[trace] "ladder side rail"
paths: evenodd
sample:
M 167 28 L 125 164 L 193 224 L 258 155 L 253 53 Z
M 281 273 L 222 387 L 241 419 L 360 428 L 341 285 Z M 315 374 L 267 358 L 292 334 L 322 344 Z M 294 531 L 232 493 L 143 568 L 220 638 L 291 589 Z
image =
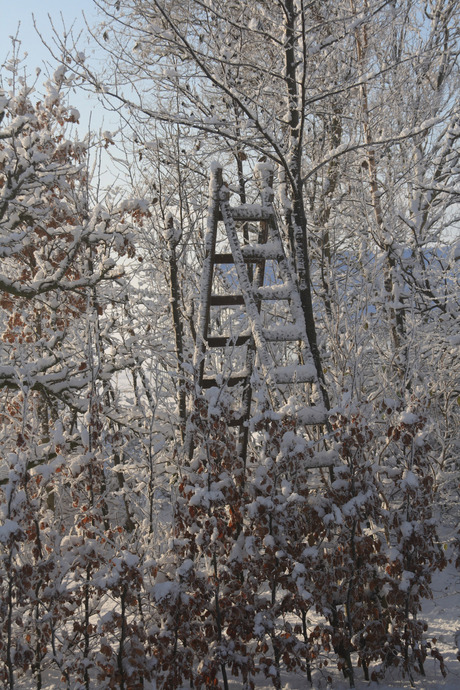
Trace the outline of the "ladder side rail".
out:
M 295 322 L 302 334 L 303 345 L 301 351 L 303 362 L 314 365 L 314 361 L 308 343 L 308 339 L 304 315 L 300 298 L 293 276 L 292 267 L 290 261 L 286 255 L 280 232 L 277 224 L 273 206 L 274 193 L 273 188 L 273 181 L 274 173 L 272 164 L 262 163 L 255 166 L 254 175 L 259 188 L 263 208 L 269 212 L 269 219 L 267 223 L 268 234 L 267 239 L 280 245 L 282 254 L 278 263 L 279 270 L 283 283 L 287 286 L 289 294 L 290 309 Z
M 219 202 L 219 194 L 222 183 L 222 168 L 212 165 L 209 186 L 209 196 L 206 227 L 205 244 L 205 255 L 200 285 L 199 304 L 197 323 L 195 348 L 193 364 L 196 378 L 195 385 L 201 389 L 203 381 L 206 346 L 206 339 L 208 332 L 210 316 L 210 307 L 214 267 L 214 259 L 216 251 L 216 243 L 218 223 L 220 209 Z M 193 431 L 190 414 L 186 426 L 184 446 L 186 455 L 191 462 L 194 452 Z
M 241 399 L 243 417 L 239 433 L 239 450 L 245 466 L 246 466 L 246 461 L 249 437 L 249 420 L 251 411 L 252 391 L 251 376 L 249 376 L 244 386 Z M 255 301 L 258 312 L 260 313 L 261 307 L 261 299 L 257 294 L 257 290 L 263 286 L 265 278 L 265 271 L 266 261 L 257 262 L 254 273 L 250 263 L 247 267 L 248 277 L 254 287 L 255 293 Z M 247 371 L 252 373 L 254 367 L 256 355 L 256 348 L 253 336 L 247 346 L 246 359 L 246 367 Z M 268 223 L 266 219 L 260 221 L 257 243 L 264 244 L 267 242 L 268 232 Z M 243 237 L 247 242 L 247 236 Z
M 204 357 L 210 317 L 210 308 L 216 248 L 218 221 L 220 209 L 219 202 L 219 195 L 222 184 L 222 167 L 212 166 L 209 187 L 209 200 L 207 218 L 207 224 L 205 240 L 205 255 L 201 281 L 199 301 L 199 310 L 197 322 L 197 338 L 194 356 L 194 366 L 198 371 L 198 386 L 202 384 L 204 372 Z
M 314 385 L 319 393 L 322 405 L 316 406 L 314 410 L 305 411 L 305 417 L 302 421 L 304 425 L 317 424 L 325 424 L 329 437 L 333 433 L 328 417 L 328 397 L 323 385 L 319 379 L 316 364 L 309 343 L 305 318 L 305 314 L 300 293 L 297 286 L 290 258 L 286 254 L 272 204 L 273 195 L 267 199 L 272 209 L 272 213 L 270 217 L 268 240 L 273 241 L 279 241 L 282 249 L 282 258 L 278 263 L 281 279 L 288 286 L 290 307 L 292 315 L 302 331 L 303 346 L 301 351 L 303 360 L 305 364 L 311 365 Z M 328 449 L 328 443 L 323 436 L 324 450 L 317 452 L 312 460 L 308 464 L 312 467 L 329 467 L 330 478 L 333 479 L 333 467 L 338 461 L 338 453 L 336 449 Z M 309 418 L 312 412 L 313 416 Z
M 314 361 L 308 343 L 305 320 L 300 298 L 293 275 L 291 263 L 288 257 L 286 256 L 280 234 L 279 229 L 273 216 L 269 226 L 270 231 L 269 236 L 271 240 L 280 242 L 283 252 L 282 258 L 278 262 L 279 272 L 284 285 L 286 285 L 289 293 L 290 310 L 295 322 L 302 334 L 302 339 L 303 345 L 301 349 L 302 357 L 305 364 L 310 363 L 314 366 Z
M 273 204 L 274 194 L 273 186 L 274 178 L 274 169 L 272 163 L 257 163 L 254 169 L 254 177 L 259 190 L 262 210 L 269 216 L 263 224 L 265 227 L 265 242 L 270 242 L 278 245 L 280 249 L 280 253 L 277 259 L 280 275 L 289 295 L 290 308 L 296 325 L 299 329 L 304 346 L 302 348 L 302 357 L 308 357 L 308 351 L 305 347 L 307 339 L 303 314 L 301 314 L 302 318 L 298 319 L 299 313 L 293 307 L 293 299 L 296 295 L 296 291 L 294 283 L 292 279 L 292 271 L 290 271 L 290 265 L 285 253 L 281 235 L 277 226 L 275 216 Z
M 327 416 L 328 404 L 328 397 L 324 387 L 323 382 L 319 379 L 317 367 L 310 347 L 305 318 L 305 312 L 303 308 L 300 293 L 297 287 L 297 283 L 293 277 L 293 272 L 291 262 L 284 252 L 284 248 L 282 244 L 284 257 L 279 263 L 280 274 L 283 281 L 290 286 L 290 304 L 291 312 L 296 322 L 301 327 L 303 346 L 301 351 L 303 362 L 311 366 L 313 377 L 313 382 L 320 398 L 321 403 L 317 407 L 323 409 L 325 417 L 324 422 L 329 433 L 333 431 Z M 270 229 L 274 240 L 278 239 L 281 241 L 280 233 L 273 213 Z
M 262 322 L 257 304 L 254 297 L 253 288 L 249 278 L 237 233 L 235 223 L 232 216 L 228 196 L 228 192 L 222 187 L 220 197 L 220 205 L 222 217 L 234 260 L 241 292 L 244 297 L 247 317 L 251 328 L 256 348 L 262 369 L 272 394 L 272 403 L 275 404 L 275 399 L 276 383 L 272 374 L 273 364 L 272 359 L 268 350 L 264 335 Z

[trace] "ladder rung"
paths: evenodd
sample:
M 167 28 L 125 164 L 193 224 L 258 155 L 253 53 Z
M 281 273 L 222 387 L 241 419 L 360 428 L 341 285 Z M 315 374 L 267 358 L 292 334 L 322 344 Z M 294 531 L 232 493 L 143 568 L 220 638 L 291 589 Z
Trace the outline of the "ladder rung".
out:
M 271 243 L 259 244 L 243 245 L 241 249 L 244 261 L 247 263 L 255 263 L 270 260 L 275 260 L 279 261 L 284 258 L 281 246 L 279 242 L 269 242 Z M 234 264 L 234 258 L 232 253 L 216 253 L 214 257 L 214 264 Z
M 280 366 L 273 369 L 273 375 L 276 383 L 281 384 L 308 383 L 312 383 L 316 381 L 316 370 L 314 365 L 294 365 Z
M 280 284 L 271 286 L 265 286 L 258 288 L 256 292 L 256 296 L 260 299 L 265 300 L 282 300 L 289 299 L 291 296 L 292 286 L 284 284 Z
M 206 340 L 209 347 L 213 347 L 240 346 L 247 344 L 251 338 L 251 333 L 246 335 L 241 335 L 237 337 L 227 336 L 208 336 Z
M 214 257 L 214 263 L 217 264 L 232 264 L 234 263 L 234 259 L 232 254 L 230 253 L 216 253 Z
M 215 254 L 214 261 L 215 264 L 234 264 L 234 256 L 230 253 L 219 253 Z M 257 263 L 266 260 L 266 257 L 246 256 L 243 253 L 243 256 L 245 263 Z
M 215 294 L 210 296 L 210 306 L 237 306 L 245 304 L 243 295 L 237 295 L 233 294 L 227 295 L 219 295 Z
M 224 379 L 225 385 L 232 387 L 240 383 L 243 383 L 247 381 L 248 375 L 247 373 L 243 374 L 232 376 L 226 379 Z M 214 387 L 222 387 L 222 381 L 215 378 L 203 378 L 201 385 L 203 389 L 208 389 Z
M 263 207 L 259 204 L 246 204 L 236 207 L 231 207 L 231 214 L 233 219 L 239 221 L 247 221 L 251 220 L 255 221 L 268 220 L 272 215 L 271 209 Z
M 263 329 L 263 334 L 266 341 L 273 342 L 293 342 L 304 338 L 303 330 L 296 326 L 291 324 L 286 324 L 281 327 L 268 329 Z
M 284 258 L 282 248 L 279 242 L 271 242 L 263 244 L 258 244 L 242 245 L 241 250 L 245 261 L 251 260 L 252 261 L 277 260 L 281 260 Z

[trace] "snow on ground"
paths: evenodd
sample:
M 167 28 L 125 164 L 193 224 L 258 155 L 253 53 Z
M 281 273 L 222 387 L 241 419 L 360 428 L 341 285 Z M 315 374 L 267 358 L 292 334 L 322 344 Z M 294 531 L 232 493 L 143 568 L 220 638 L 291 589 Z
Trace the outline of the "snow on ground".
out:
M 427 640 L 436 640 L 436 646 L 443 656 L 448 676 L 443 677 L 438 662 L 434 659 L 428 657 L 424 664 L 426 676 L 422 677 L 414 671 L 414 690 L 460 690 L 460 664 L 457 659 L 458 647 L 460 643 L 460 570 L 456 569 L 453 563 L 449 563 L 445 570 L 434 575 L 432 584 L 433 600 L 425 601 L 420 617 L 428 622 Z M 349 684 L 335 668 L 333 662 L 325 668 L 313 671 L 313 685 L 309 684 L 304 675 L 296 674 L 282 674 L 282 690 L 349 690 Z M 380 683 L 364 681 L 360 669 L 355 668 L 356 690 L 387 690 L 410 689 L 411 685 L 409 678 L 402 679 L 399 668 L 387 671 L 386 679 Z M 170 514 L 170 506 L 163 496 L 157 496 L 159 536 L 163 523 L 168 521 Z M 44 681 L 43 690 L 62 690 L 62 685 L 58 680 L 54 669 Z M 263 677 L 259 677 L 256 683 L 257 690 L 273 690 L 273 685 Z M 230 690 L 242 690 L 242 679 L 229 679 Z M 19 690 L 34 690 L 37 685 L 19 681 L 15 686 Z M 155 684 L 146 683 L 143 690 L 157 690 Z M 448 531 L 452 535 L 452 530 L 444 526 L 444 538 L 449 542 Z M 185 686 L 180 690 L 190 690 L 189 686 Z M 332 677 L 332 685 L 328 682 L 328 677 Z M 452 555 L 448 550 L 447 555 Z
M 428 657 L 425 663 L 426 678 L 414 673 L 414 689 L 419 690 L 460 690 L 460 664 L 457 659 L 456 632 L 460 630 L 460 573 L 451 563 L 446 570 L 436 575 L 433 584 L 434 600 L 425 602 L 422 616 L 429 623 L 428 639 L 436 638 L 436 646 L 443 655 L 448 675 L 443 679 L 438 662 Z M 304 676 L 282 674 L 282 690 L 349 690 L 349 683 L 340 676 L 332 664 L 324 669 L 313 672 L 313 686 L 309 684 Z M 355 668 L 356 680 L 356 690 L 395 690 L 412 688 L 409 678 L 401 679 L 399 670 L 389 671 L 383 683 L 365 682 L 360 675 L 360 670 Z M 45 681 L 44 690 L 61 690 L 62 686 L 53 676 Z M 262 676 L 256 683 L 257 690 L 273 690 L 273 686 Z M 229 681 L 230 690 L 242 690 L 241 680 L 233 679 Z M 23 690 L 32 690 L 36 685 L 25 685 L 19 681 L 17 688 Z M 146 684 L 145 690 L 156 690 L 155 685 Z M 332 686 L 328 681 L 328 676 L 332 677 Z M 190 690 L 188 686 L 184 686 L 181 690 Z
M 433 579 L 433 600 L 425 601 L 421 618 L 427 620 L 429 627 L 427 635 L 429 640 L 436 639 L 436 645 L 443 656 L 447 672 L 447 677 L 443 678 L 437 661 L 428 657 L 425 663 L 426 677 L 414 674 L 415 687 L 419 690 L 460 690 L 460 664 L 456 657 L 457 653 L 456 634 L 460 629 L 460 573 L 451 563 L 444 571 L 436 574 Z M 401 679 L 397 668 L 394 672 L 388 671 L 384 683 L 369 683 L 359 678 L 360 671 L 355 669 L 357 690 L 394 690 L 398 688 L 411 688 L 410 679 Z M 350 687 L 348 683 L 335 674 L 331 674 L 331 668 L 324 670 L 322 678 L 318 672 L 315 677 L 313 686 L 314 690 L 345 690 Z M 290 678 L 286 680 L 283 690 L 306 690 L 308 686 L 303 679 Z M 334 680 L 332 686 L 327 683 L 326 675 L 333 675 Z M 261 685 L 259 690 L 265 690 L 265 686 Z
M 442 675 L 438 661 L 428 657 L 425 664 L 426 677 L 422 677 L 414 672 L 414 687 L 418 690 L 460 690 L 460 664 L 456 657 L 457 653 L 456 634 L 460 629 L 460 573 L 451 563 L 443 572 L 437 573 L 433 579 L 433 600 L 425 602 L 421 616 L 429 623 L 428 640 L 436 639 L 436 646 L 443 656 L 447 672 L 446 679 Z M 331 666 L 313 673 L 313 686 L 309 685 L 304 676 L 282 675 L 282 690 L 334 690 L 349 690 L 349 683 Z M 393 690 L 411 688 L 410 680 L 401 678 L 399 669 L 389 670 L 384 681 L 380 683 L 364 681 L 360 675 L 360 669 L 355 669 L 356 690 Z M 257 690 L 273 690 L 273 686 L 262 678 L 257 684 Z M 231 690 L 241 690 L 242 682 L 232 681 L 230 685 Z M 328 681 L 328 675 L 334 680 L 331 686 Z M 182 690 L 190 690 L 185 686 Z

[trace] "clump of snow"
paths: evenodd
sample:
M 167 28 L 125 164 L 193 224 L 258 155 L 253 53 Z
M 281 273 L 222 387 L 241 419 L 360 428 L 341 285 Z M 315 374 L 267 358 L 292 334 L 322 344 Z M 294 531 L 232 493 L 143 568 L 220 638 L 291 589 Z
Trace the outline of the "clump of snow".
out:
M 414 424 L 419 421 L 419 417 L 415 414 L 411 412 L 407 411 L 404 412 L 400 414 L 400 422 L 409 425 Z
M 192 560 L 190 559 L 186 559 L 182 564 L 182 565 L 178 567 L 176 572 L 179 577 L 187 577 L 190 573 L 191 570 L 193 570 L 194 564 Z
M 419 486 L 419 481 L 416 475 L 410 470 L 406 470 L 404 473 L 403 478 L 401 482 L 401 487 L 404 488 L 417 489 Z
M 171 596 L 176 594 L 178 590 L 178 584 L 175 582 L 167 581 L 165 582 L 156 583 L 153 588 L 153 595 L 157 603 L 158 603 Z
M 0 542 L 5 544 L 13 537 L 17 538 L 23 533 L 19 525 L 16 521 L 10 519 L 6 519 L 3 525 L 0 526 Z

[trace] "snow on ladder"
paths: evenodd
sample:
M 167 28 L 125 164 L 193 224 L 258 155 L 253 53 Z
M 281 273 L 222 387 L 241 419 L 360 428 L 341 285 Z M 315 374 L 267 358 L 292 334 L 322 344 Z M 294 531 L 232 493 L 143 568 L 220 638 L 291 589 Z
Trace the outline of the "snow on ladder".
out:
M 273 412 L 295 416 L 300 425 L 324 425 L 328 414 L 320 402 L 310 403 L 311 396 L 317 388 L 317 373 L 308 344 L 300 298 L 275 220 L 272 202 L 273 169 L 267 164 L 255 166 L 255 178 L 260 191 L 261 204 L 247 204 L 232 208 L 229 202 L 230 190 L 223 181 L 221 166 L 214 164 L 211 170 L 207 228 L 205 243 L 205 257 L 201 282 L 196 345 L 194 361 L 199 389 L 227 386 L 234 390 L 236 410 L 232 424 L 238 428 L 241 455 L 246 457 L 252 392 L 251 379 L 254 369 L 265 382 Z M 247 231 L 243 243 L 239 227 L 241 223 L 258 223 L 257 242 L 249 245 Z M 313 467 L 333 465 L 336 460 L 332 452 L 319 452 L 309 464 Z M 224 227 L 219 234 L 220 221 Z

